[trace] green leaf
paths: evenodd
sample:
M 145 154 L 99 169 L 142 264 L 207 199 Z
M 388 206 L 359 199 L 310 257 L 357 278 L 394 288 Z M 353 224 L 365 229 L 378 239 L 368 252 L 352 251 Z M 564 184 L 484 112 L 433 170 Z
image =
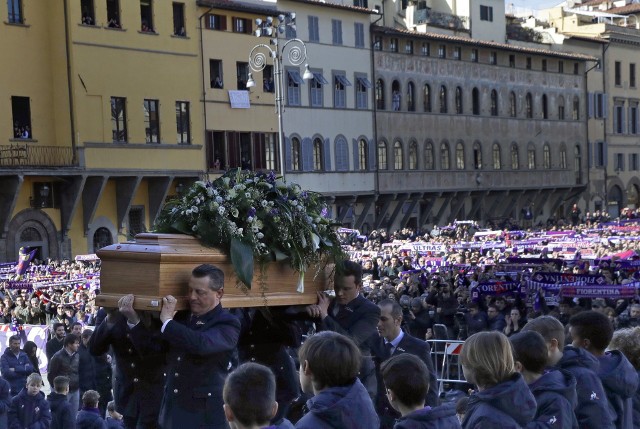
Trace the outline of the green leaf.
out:
M 193 235 L 193 232 L 190 227 L 188 222 L 184 219 L 179 219 L 171 225 L 175 230 L 185 234 L 192 235 Z
M 273 251 L 276 261 L 281 261 L 287 259 L 288 257 L 287 255 L 278 249 L 274 247 Z
M 236 238 L 231 238 L 230 255 L 231 261 L 237 276 L 250 290 L 251 287 L 254 269 L 254 260 L 251 246 Z

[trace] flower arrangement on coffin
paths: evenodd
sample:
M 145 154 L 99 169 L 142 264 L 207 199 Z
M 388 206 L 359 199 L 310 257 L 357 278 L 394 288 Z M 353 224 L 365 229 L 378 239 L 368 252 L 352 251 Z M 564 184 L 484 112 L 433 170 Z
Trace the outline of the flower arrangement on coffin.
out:
M 322 266 L 328 262 L 337 263 L 345 258 L 335 230 L 337 223 L 328 216 L 328 209 L 320 193 L 302 190 L 298 184 L 288 184 L 272 172 L 266 173 L 238 169 L 229 171 L 213 181 L 197 181 L 188 190 L 165 205 L 155 224 L 156 231 L 168 233 L 177 232 L 196 236 L 204 246 L 220 248 L 228 254 L 238 278 L 248 289 L 253 285 L 254 261 L 263 266 L 268 262 L 288 260 L 292 268 L 299 273 L 298 292 L 303 292 L 305 271 L 312 266 Z

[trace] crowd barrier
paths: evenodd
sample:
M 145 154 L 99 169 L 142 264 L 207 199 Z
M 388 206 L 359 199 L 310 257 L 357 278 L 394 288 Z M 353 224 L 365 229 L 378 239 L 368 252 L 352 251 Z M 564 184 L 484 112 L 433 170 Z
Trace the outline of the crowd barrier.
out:
M 460 340 L 453 340 L 433 339 L 427 341 L 431 348 L 431 355 L 436 373 L 438 384 L 438 392 L 441 393 L 445 392 L 444 385 L 453 383 L 462 384 L 467 383 L 464 377 L 461 362 L 460 355 L 464 342 Z
M 48 338 L 47 325 L 21 325 L 19 330 L 12 329 L 12 324 L 0 324 L 0 353 L 4 353 L 4 351 L 9 345 L 9 338 L 14 335 L 19 335 L 22 340 L 21 346 L 22 348 L 27 341 L 32 341 L 36 344 L 38 348 L 36 356 L 38 357 L 40 371 L 43 375 L 45 373 L 48 365 L 48 360 L 45 352 L 46 344 Z

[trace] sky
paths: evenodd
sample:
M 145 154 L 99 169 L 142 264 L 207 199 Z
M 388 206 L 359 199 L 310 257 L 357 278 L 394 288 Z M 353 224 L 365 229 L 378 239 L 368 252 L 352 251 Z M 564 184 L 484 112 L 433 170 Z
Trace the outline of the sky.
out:
M 505 0 L 505 5 L 508 11 L 509 6 L 512 4 L 516 7 L 526 8 L 531 9 L 543 9 L 558 5 L 563 1 L 561 0 Z

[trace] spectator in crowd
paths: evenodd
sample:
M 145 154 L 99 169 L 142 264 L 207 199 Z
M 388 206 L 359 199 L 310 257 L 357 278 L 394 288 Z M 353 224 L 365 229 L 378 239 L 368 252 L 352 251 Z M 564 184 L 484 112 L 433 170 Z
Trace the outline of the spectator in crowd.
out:
M 511 336 L 510 341 L 513 347 L 516 370 L 521 373 L 525 381 L 528 385 L 536 400 L 537 406 L 536 414 L 533 420 L 527 427 L 532 429 L 536 427 L 543 427 L 551 429 L 578 429 L 578 425 L 574 410 L 577 404 L 576 383 L 575 379 L 568 371 L 558 370 L 546 371 L 549 359 L 547 347 L 544 338 L 538 333 L 534 331 L 526 331 Z
M 425 398 L 430 388 L 430 372 L 421 359 L 411 354 L 401 354 L 392 357 L 383 363 L 381 370 L 387 397 L 390 404 L 401 416 L 394 425 L 394 429 L 435 429 L 444 428 L 451 429 L 460 428 L 460 424 L 456 416 L 456 411 L 454 407 L 448 406 L 437 407 L 425 406 Z
M 72 405 L 68 402 L 67 397 L 69 390 L 69 378 L 65 376 L 57 376 L 54 380 L 52 391 L 47 397 L 50 406 L 51 416 L 52 417 L 50 429 L 75 429 L 76 425 L 76 416 L 77 410 L 72 409 Z
M 80 344 L 80 338 L 74 334 L 68 334 L 64 339 L 64 344 L 62 349 L 55 353 L 51 360 L 49 361 L 47 377 L 50 385 L 54 385 L 54 381 L 57 376 L 63 375 L 70 379 L 69 387 L 69 391 L 67 395 L 68 399 L 74 410 L 78 410 L 80 398 L 79 385 L 80 358 L 78 351 Z
M 361 361 L 360 350 L 352 339 L 335 332 L 325 331 L 312 336 L 303 343 L 298 352 L 300 364 L 300 381 L 303 392 L 315 395 L 307 401 L 306 407 L 309 411 L 294 425 L 298 429 L 369 429 L 379 427 L 379 420 L 367 391 L 358 378 Z
M 423 306 L 423 300 L 420 298 L 413 298 L 411 301 L 410 310 L 408 314 L 408 319 L 406 322 L 409 334 L 416 338 L 424 339 L 426 334 L 429 329 L 432 329 L 434 322 L 429 313 Z
M 617 350 L 606 351 L 613 336 L 613 328 L 609 319 L 601 313 L 594 311 L 586 311 L 574 315 L 569 322 L 573 347 L 584 349 L 596 357 L 599 363 L 597 374 L 600 378 L 608 400 L 616 429 L 633 429 L 632 412 L 632 399 L 637 391 L 639 384 L 638 374 L 624 354 Z
M 628 312 L 620 314 L 617 319 L 617 328 L 628 328 L 640 326 L 640 303 L 633 303 L 628 308 Z
M 624 354 L 633 366 L 640 377 L 640 327 L 636 327 L 632 328 L 627 328 L 620 330 L 614 332 L 613 337 L 609 345 L 609 350 L 618 350 Z M 634 423 L 634 429 L 637 428 L 640 421 L 640 386 L 632 399 L 633 411 L 632 420 Z
M 107 408 L 107 413 L 105 421 L 107 429 L 124 429 L 123 415 L 117 412 L 115 405 L 115 401 L 110 401 L 107 405 L 106 410 Z
M 465 314 L 465 319 L 467 330 L 468 337 L 478 332 L 488 330 L 488 318 L 485 312 L 480 310 L 480 306 L 477 302 L 473 302 L 468 305 L 468 313 Z
M 510 336 L 519 333 L 523 327 L 524 323 L 521 312 L 518 308 L 514 307 L 510 310 L 510 314 L 506 318 L 506 325 L 503 331 L 505 335 Z
M 277 413 L 278 405 L 276 398 L 276 380 L 272 371 L 266 366 L 250 362 L 241 365 L 227 377 L 223 391 L 224 410 L 226 418 L 230 425 L 231 429 L 250 429 L 267 427 L 271 429 L 294 429 L 293 423 L 284 418 L 276 424 L 270 425 L 271 421 Z
M 100 415 L 100 412 L 98 407 L 99 395 L 95 390 L 87 390 L 82 396 L 82 409 L 77 413 L 76 420 L 76 429 L 106 429 L 106 424 L 104 420 Z
M 49 405 L 41 391 L 43 384 L 41 376 L 35 373 L 31 373 L 27 378 L 26 385 L 20 392 L 20 393 L 12 398 L 10 407 L 8 413 L 8 425 L 9 429 L 19 429 L 23 428 L 36 429 L 46 429 L 50 427 L 51 419 L 51 414 Z
M 83 324 L 80 322 L 76 321 L 72 323 L 71 328 L 71 333 L 73 333 L 75 335 L 80 337 L 83 331 Z
M 496 304 L 490 304 L 487 309 L 488 323 L 488 330 L 492 331 L 503 332 L 506 326 L 506 322 L 505 318 L 498 308 Z
M 40 363 L 37 354 L 38 348 L 34 341 L 27 341 L 24 346 L 24 351 L 28 357 L 30 362 L 32 366 L 32 371 L 36 373 L 40 374 L 40 367 L 39 369 Z
M 12 395 L 10 391 L 11 389 L 9 382 L 4 379 L 5 378 L 0 378 L 0 428 L 8 428 L 8 412 L 11 402 Z
M 456 298 L 451 292 L 451 286 L 447 283 L 434 287 L 433 287 L 426 299 L 427 303 L 436 307 L 436 322 L 443 325 L 447 328 L 447 332 L 448 338 L 452 339 L 455 338 L 454 330 L 455 322 L 455 314 L 457 311 L 458 303 Z
M 60 322 L 55 322 L 53 325 L 53 331 L 54 335 L 46 344 L 46 355 L 49 362 L 55 353 L 62 349 L 66 332 L 64 324 Z
M 500 332 L 481 332 L 471 336 L 466 340 L 460 356 L 463 372 L 467 381 L 476 385 L 478 391 L 471 394 L 465 416 L 461 426 L 465 429 L 478 429 L 488 427 L 498 427 L 506 429 L 515 429 L 526 425 L 534 418 L 536 411 L 536 403 L 534 398 L 521 375 L 516 372 L 511 346 L 506 336 Z
M 565 346 L 565 328 L 558 320 L 551 316 L 541 316 L 528 322 L 523 329 L 524 332 L 531 330 L 541 334 L 547 346 L 549 357 L 549 365 L 558 369 L 566 370 L 572 374 L 576 380 L 576 390 L 578 401 L 575 411 L 576 417 L 580 428 L 593 429 L 614 429 L 613 421 L 602 383 L 596 372 L 599 366 L 598 360 L 589 352 L 571 345 Z
M 19 335 L 12 335 L 9 339 L 9 347 L 5 349 L 0 359 L 0 370 L 3 378 L 8 381 L 11 387 L 11 395 L 14 396 L 20 393 L 25 384 L 27 378 L 33 371 L 33 367 L 29 358 L 25 352 L 20 349 L 21 341 Z
M 80 335 L 81 342 L 78 349 L 79 361 L 79 394 L 82 398 L 85 391 L 96 389 L 96 381 L 95 361 L 88 349 L 88 344 L 93 331 L 89 329 L 85 329 Z
M 335 292 L 335 299 L 333 300 L 323 293 L 318 293 L 318 304 L 305 307 L 308 315 L 315 321 L 320 331 L 333 331 L 350 337 L 360 349 L 362 359 L 359 377 L 373 400 L 376 396 L 376 388 L 375 366 L 373 362 L 368 341 L 376 332 L 376 327 L 380 318 L 380 308 L 361 295 L 362 285 L 362 269 L 360 265 L 351 261 L 345 261 L 340 272 L 336 275 L 334 288 Z

